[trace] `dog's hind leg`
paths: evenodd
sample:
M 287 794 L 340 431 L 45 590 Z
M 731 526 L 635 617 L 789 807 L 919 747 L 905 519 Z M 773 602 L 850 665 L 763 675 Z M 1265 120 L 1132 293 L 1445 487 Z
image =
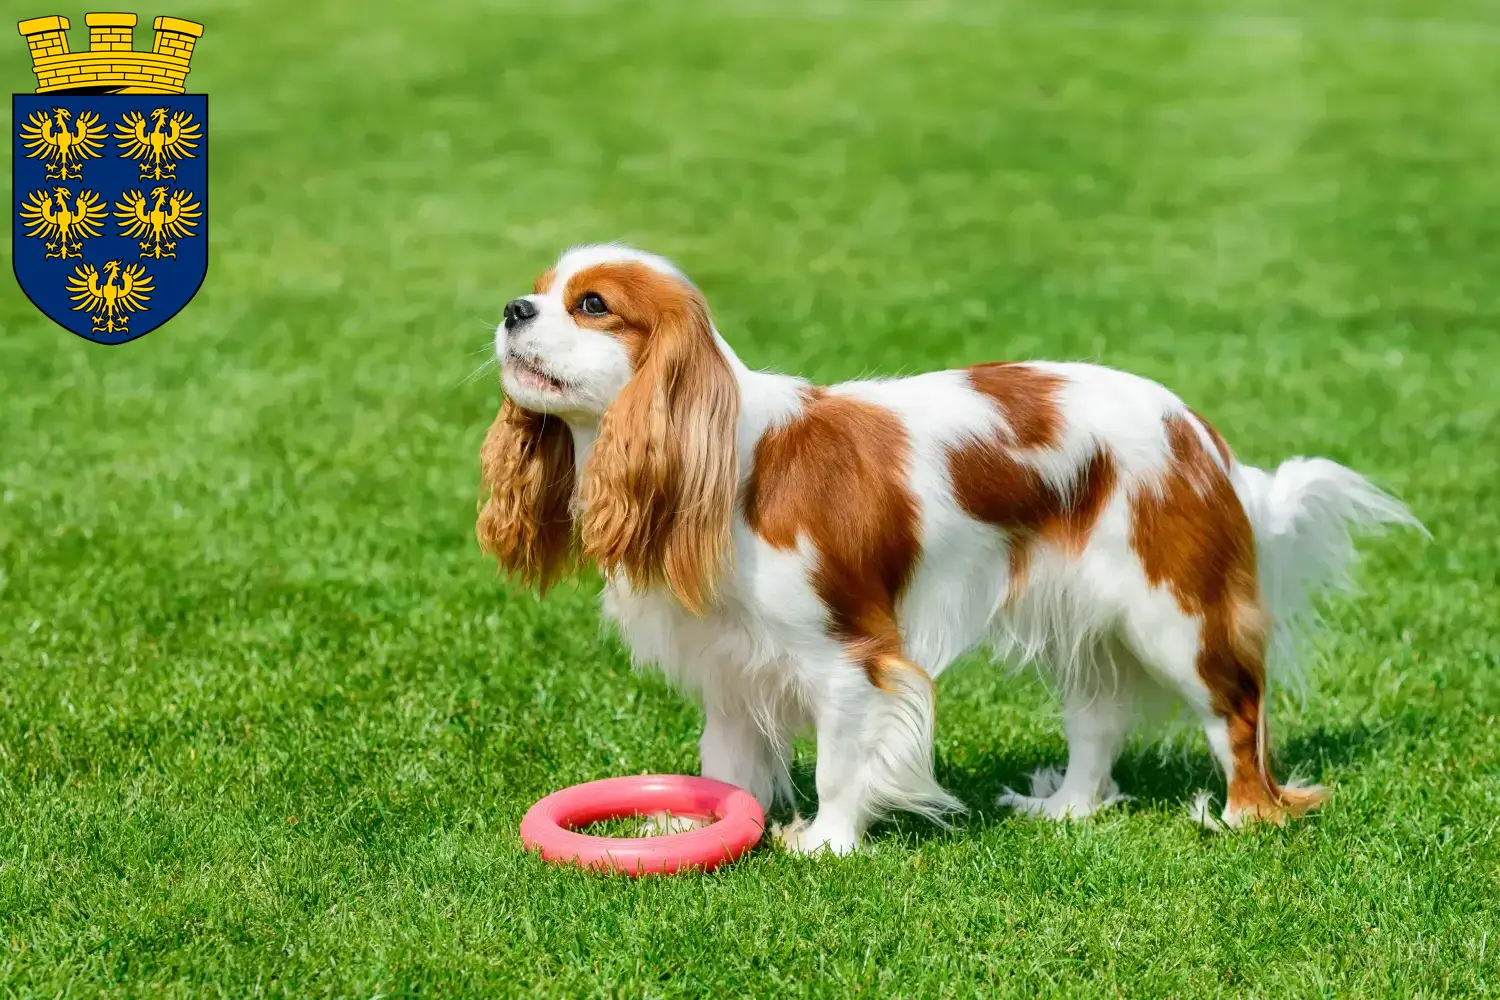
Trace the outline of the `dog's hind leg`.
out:
M 1126 635 L 1147 669 L 1167 687 L 1177 692 L 1199 717 L 1212 753 L 1227 778 L 1226 802 L 1221 824 L 1235 828 L 1250 820 L 1263 819 L 1278 823 L 1319 806 L 1327 795 L 1321 787 L 1282 786 L 1274 779 L 1268 758 L 1264 660 L 1266 643 L 1264 616 L 1257 601 L 1246 592 L 1206 609 L 1201 617 L 1175 610 L 1140 616 L 1127 623 Z M 1198 819 L 1213 827 L 1220 823 L 1200 814 Z
M 1094 661 L 1094 668 L 1063 691 L 1063 718 L 1068 747 L 1067 769 L 1060 774 L 1055 768 L 1044 768 L 1031 775 L 1030 796 L 1006 788 L 997 802 L 1020 812 L 1058 820 L 1085 818 L 1123 799 L 1110 773 L 1139 710 L 1139 687 L 1145 681 L 1132 657 L 1122 652 L 1107 659 Z

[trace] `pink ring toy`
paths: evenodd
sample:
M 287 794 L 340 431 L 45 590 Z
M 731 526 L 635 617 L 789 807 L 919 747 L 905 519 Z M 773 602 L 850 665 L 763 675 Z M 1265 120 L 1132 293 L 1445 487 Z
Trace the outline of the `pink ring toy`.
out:
M 603 779 L 566 788 L 541 799 L 528 810 L 519 829 L 524 848 L 537 851 L 548 862 L 632 875 L 668 874 L 691 869 L 708 870 L 735 859 L 759 841 L 764 829 L 764 813 L 754 797 L 736 786 L 708 778 L 677 775 L 650 775 Z M 677 816 L 713 819 L 713 823 L 687 832 L 654 837 L 621 838 L 595 837 L 576 832 L 576 828 L 603 820 L 664 812 Z

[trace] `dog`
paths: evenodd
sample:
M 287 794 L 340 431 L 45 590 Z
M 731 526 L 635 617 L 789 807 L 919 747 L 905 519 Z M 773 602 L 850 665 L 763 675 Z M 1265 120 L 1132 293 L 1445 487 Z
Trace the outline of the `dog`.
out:
M 789 851 L 853 851 L 872 822 L 895 810 L 942 818 L 964 807 L 935 780 L 933 757 L 935 678 L 965 651 L 987 642 L 1001 661 L 1036 664 L 1060 691 L 1068 750 L 1065 770 L 1038 772 L 1028 796 L 1006 790 L 999 801 L 1021 812 L 1058 820 L 1085 817 L 1121 798 L 1111 769 L 1133 724 L 1165 695 L 1200 723 L 1228 785 L 1220 824 L 1287 820 L 1321 804 L 1326 790 L 1277 781 L 1267 756 L 1267 673 L 1294 669 L 1299 637 L 1316 625 L 1315 592 L 1345 580 L 1357 531 L 1417 522 L 1406 507 L 1353 471 L 1323 458 L 1292 458 L 1270 472 L 1242 464 L 1209 422 L 1156 382 L 1083 363 L 1002 363 L 827 386 L 745 367 L 715 327 L 702 293 L 669 260 L 619 245 L 570 248 L 527 294 L 507 303 L 495 343 L 505 399 L 483 445 L 478 540 L 506 571 L 541 590 L 586 563 L 605 577 L 603 605 L 640 665 L 653 665 L 702 701 L 701 773 L 746 788 L 765 806 L 792 799 L 788 760 L 791 737 L 810 730 L 816 737 L 817 815 L 777 831 Z

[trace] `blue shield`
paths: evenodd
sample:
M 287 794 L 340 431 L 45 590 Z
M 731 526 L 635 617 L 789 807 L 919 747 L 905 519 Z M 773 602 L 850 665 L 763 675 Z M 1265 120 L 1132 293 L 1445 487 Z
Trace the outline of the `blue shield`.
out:
M 168 322 L 194 297 L 206 274 L 208 234 L 207 99 L 205 95 L 141 94 L 57 94 L 13 96 L 13 267 L 20 286 L 39 310 L 68 330 L 98 344 L 119 344 L 138 338 Z

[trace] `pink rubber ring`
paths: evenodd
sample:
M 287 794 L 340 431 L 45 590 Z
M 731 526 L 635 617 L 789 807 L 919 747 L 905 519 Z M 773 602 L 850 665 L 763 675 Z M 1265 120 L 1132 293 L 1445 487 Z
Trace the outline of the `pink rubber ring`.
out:
M 678 775 L 648 775 L 604 779 L 573 786 L 544 797 L 528 810 L 519 829 L 524 848 L 537 851 L 548 862 L 632 875 L 674 873 L 691 869 L 709 870 L 739 857 L 762 838 L 765 814 L 754 797 L 736 786 L 708 778 Z M 653 837 L 623 838 L 596 837 L 575 832 L 578 827 L 608 819 L 650 815 L 665 811 L 677 816 L 714 819 L 710 825 L 686 832 Z

